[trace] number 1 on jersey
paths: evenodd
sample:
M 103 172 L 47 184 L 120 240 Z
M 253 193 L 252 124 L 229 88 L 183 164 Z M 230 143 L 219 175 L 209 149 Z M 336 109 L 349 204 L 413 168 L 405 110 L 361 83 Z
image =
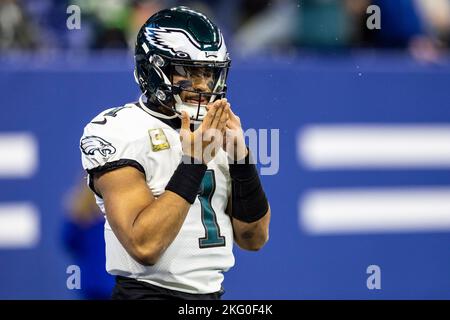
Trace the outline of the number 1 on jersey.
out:
M 201 204 L 201 217 L 203 225 L 205 229 L 205 237 L 199 238 L 199 244 L 200 248 L 207 248 L 225 246 L 225 237 L 220 235 L 220 229 L 218 225 L 217 220 L 216 214 L 212 206 L 212 198 L 215 191 L 216 186 L 214 172 L 213 170 L 207 170 L 203 179 L 200 187 L 200 191 L 198 196 Z

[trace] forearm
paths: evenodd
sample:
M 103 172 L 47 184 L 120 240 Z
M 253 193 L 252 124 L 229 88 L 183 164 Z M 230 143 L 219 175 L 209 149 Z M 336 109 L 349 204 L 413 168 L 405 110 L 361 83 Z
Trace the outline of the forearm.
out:
M 193 158 L 183 157 L 182 161 L 177 168 L 171 178 L 166 187 L 166 191 L 157 199 L 153 201 L 140 212 L 133 223 L 133 229 L 131 233 L 134 238 L 134 243 L 145 251 L 150 258 L 150 261 L 155 262 L 173 241 L 177 235 L 183 224 L 190 207 L 195 201 L 202 180 L 207 168 L 205 164 L 192 164 Z
M 270 207 L 266 214 L 260 219 L 254 222 L 248 223 L 235 219 L 232 220 L 233 227 L 235 239 L 235 241 L 242 249 L 254 251 L 261 249 L 269 239 L 269 235 L 270 213 Z
M 231 213 L 233 220 L 233 227 L 236 241 L 238 245 L 244 249 L 253 250 L 258 250 L 268 241 L 268 231 L 270 220 L 270 207 L 257 172 L 256 166 L 254 165 L 250 155 L 248 152 L 246 156 L 240 163 L 230 163 L 229 167 L 232 180 Z
M 191 204 L 175 193 L 170 191 L 165 191 L 160 197 L 156 199 L 139 213 L 132 225 L 132 229 L 131 233 L 133 237 L 133 243 L 141 251 L 146 252 L 145 256 L 154 263 L 173 241 L 177 235 L 183 224 L 189 210 Z

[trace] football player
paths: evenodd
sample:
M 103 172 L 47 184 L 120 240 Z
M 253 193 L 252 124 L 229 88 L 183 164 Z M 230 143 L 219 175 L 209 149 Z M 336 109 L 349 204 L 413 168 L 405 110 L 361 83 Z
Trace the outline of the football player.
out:
M 230 61 L 222 34 L 215 24 L 204 15 L 186 7 L 176 7 L 158 12 L 148 19 L 138 33 L 135 51 L 135 78 L 143 92 L 138 102 L 107 110 L 96 117 L 85 127 L 80 143 L 83 167 L 88 173 L 88 184 L 95 194 L 97 203 L 105 216 L 106 268 L 109 273 L 116 276 L 116 285 L 113 291 L 112 299 L 221 299 L 223 273 L 235 264 L 232 249 L 234 241 L 245 250 L 258 250 L 267 242 L 270 217 L 270 209 L 255 166 L 246 146 L 240 120 L 234 113 L 225 97 L 227 75 Z M 218 134 L 207 136 L 210 130 Z

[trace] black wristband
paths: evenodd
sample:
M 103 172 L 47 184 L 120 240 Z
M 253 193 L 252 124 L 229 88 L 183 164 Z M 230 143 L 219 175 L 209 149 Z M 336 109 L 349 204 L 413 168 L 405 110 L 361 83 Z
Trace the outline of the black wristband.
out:
M 183 156 L 182 160 L 173 174 L 165 189 L 173 192 L 184 198 L 188 203 L 193 204 L 196 198 L 204 175 L 208 167 L 204 164 L 198 164 L 197 161 L 189 157 Z
M 232 181 L 232 216 L 237 219 L 249 223 L 254 222 L 262 218 L 268 212 L 268 202 L 260 181 L 256 166 L 250 162 L 251 157 L 250 151 L 245 159 L 245 164 L 229 164 L 229 170 Z
M 248 150 L 246 157 L 240 160 L 235 160 L 231 158 L 228 155 L 228 163 L 229 165 L 240 164 L 255 164 L 254 160 L 249 149 L 247 147 L 247 152 Z

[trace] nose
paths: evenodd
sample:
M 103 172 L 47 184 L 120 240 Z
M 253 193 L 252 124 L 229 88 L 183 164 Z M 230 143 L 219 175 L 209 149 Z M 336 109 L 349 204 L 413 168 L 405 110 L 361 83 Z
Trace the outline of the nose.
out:
M 204 76 L 201 76 L 193 78 L 193 86 L 194 90 L 201 92 L 207 92 L 211 91 L 208 85 L 208 78 L 202 77 Z

